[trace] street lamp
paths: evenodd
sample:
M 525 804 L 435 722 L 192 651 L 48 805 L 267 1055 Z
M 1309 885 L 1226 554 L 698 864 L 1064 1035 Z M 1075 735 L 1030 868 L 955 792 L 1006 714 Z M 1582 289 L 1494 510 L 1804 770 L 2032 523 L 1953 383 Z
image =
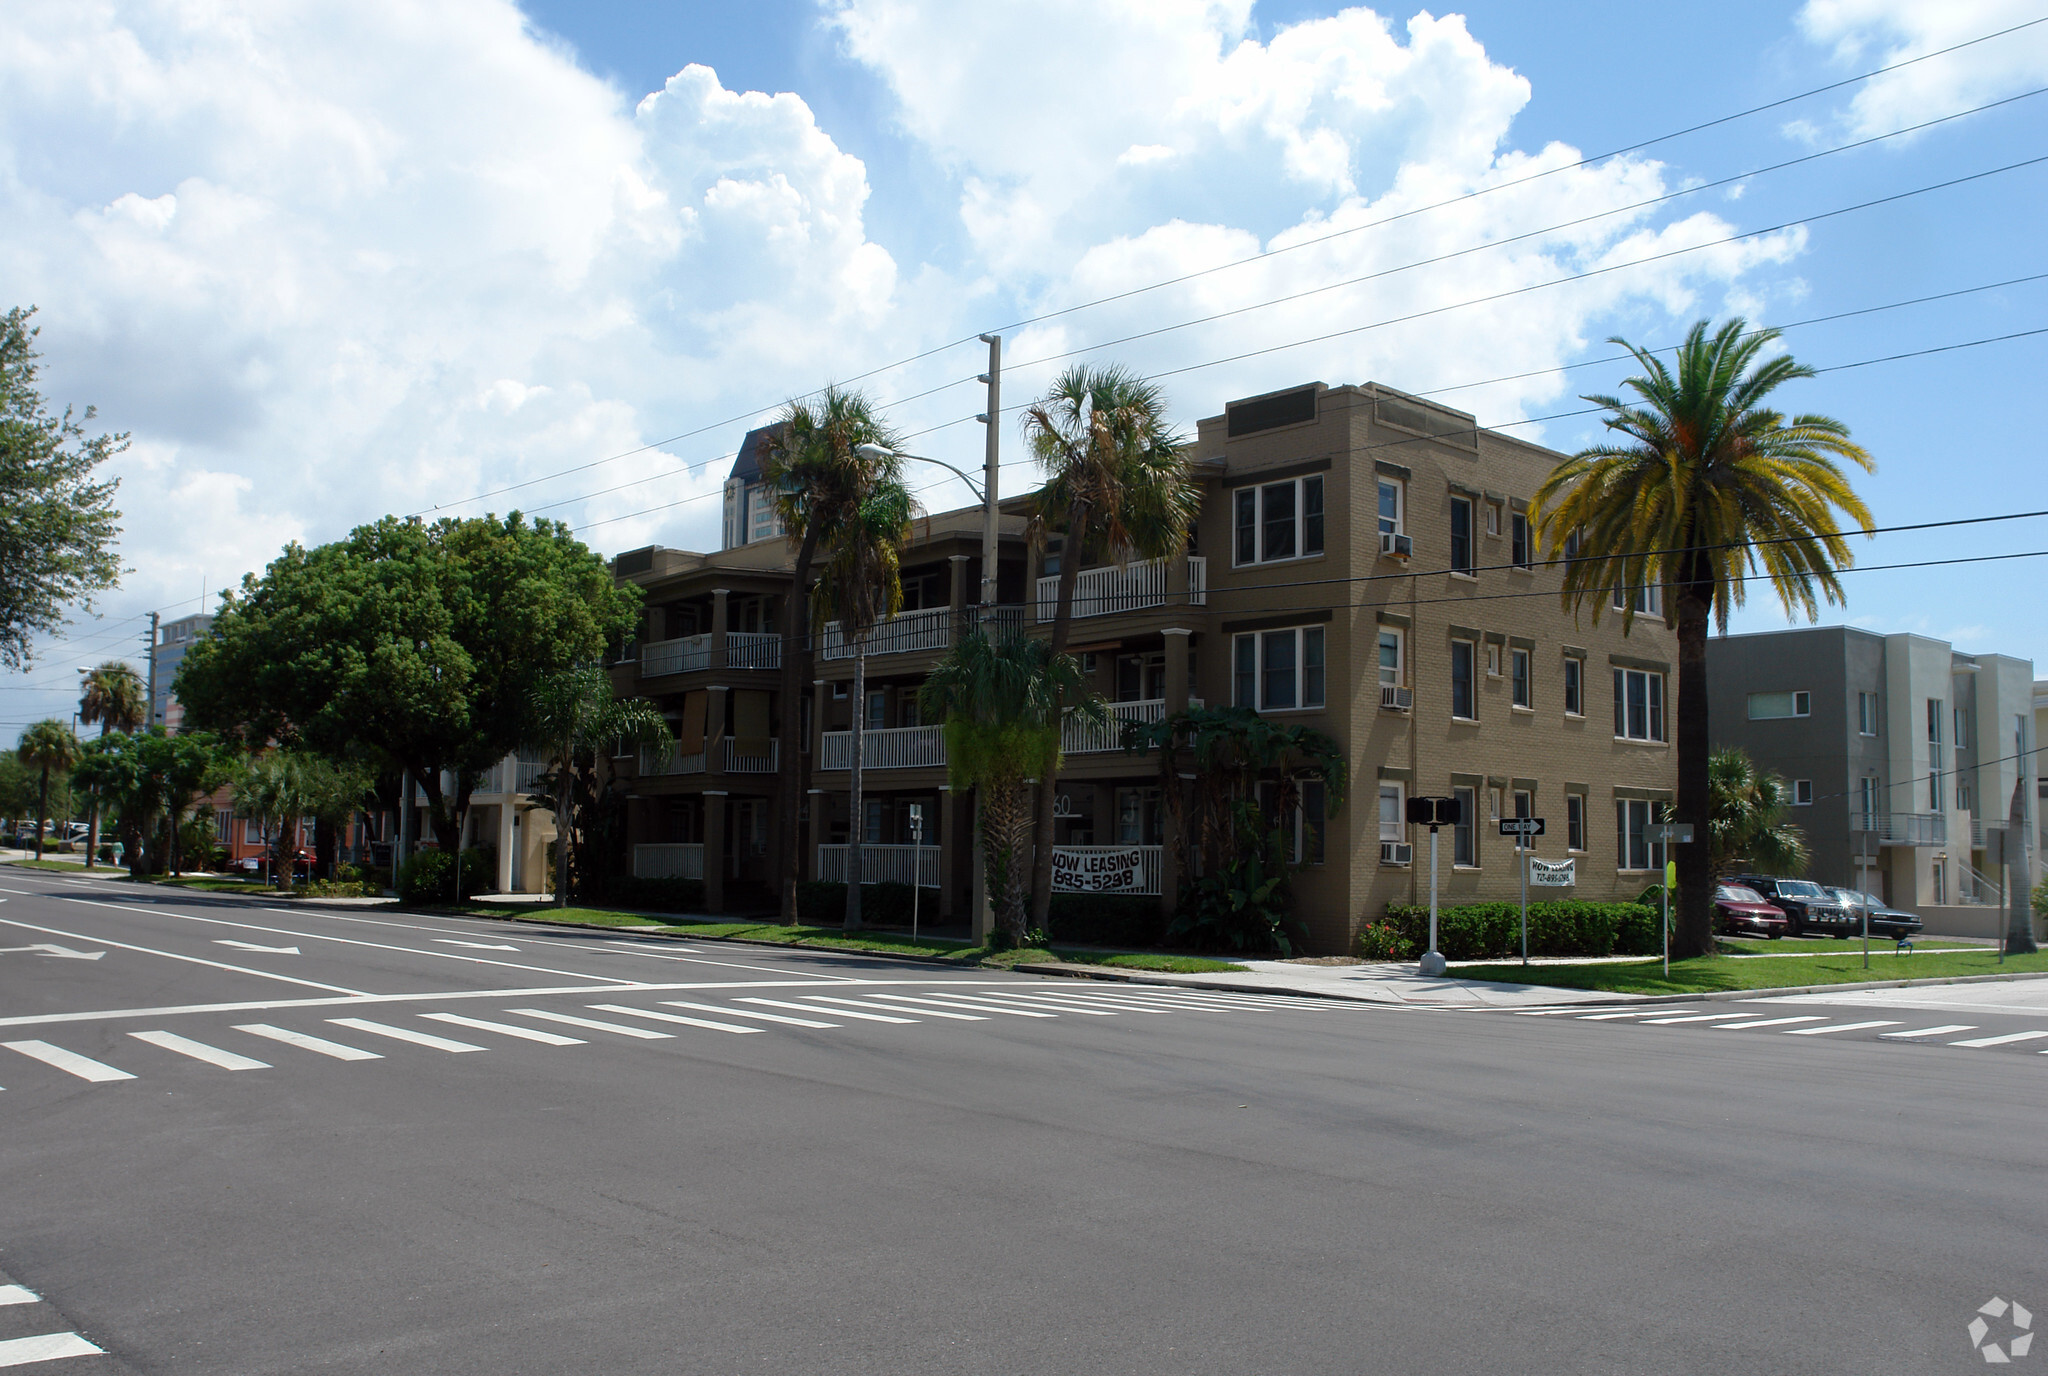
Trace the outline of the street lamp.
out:
M 980 601 L 985 616 L 995 603 L 998 518 L 995 470 L 992 466 L 986 471 L 984 483 L 978 483 L 964 471 L 942 460 L 896 451 L 871 443 L 855 445 L 856 454 L 871 462 L 888 457 L 933 464 L 947 470 L 963 481 L 984 508 L 983 553 L 983 570 Z

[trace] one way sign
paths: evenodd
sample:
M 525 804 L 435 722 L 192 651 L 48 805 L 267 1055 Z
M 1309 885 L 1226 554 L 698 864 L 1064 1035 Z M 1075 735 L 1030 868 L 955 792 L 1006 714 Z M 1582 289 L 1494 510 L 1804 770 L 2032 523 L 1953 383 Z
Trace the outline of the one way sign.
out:
M 1516 817 L 1498 819 L 1499 834 L 1505 836 L 1520 835 L 1526 837 L 1543 836 L 1545 827 L 1544 819 L 1539 817 Z

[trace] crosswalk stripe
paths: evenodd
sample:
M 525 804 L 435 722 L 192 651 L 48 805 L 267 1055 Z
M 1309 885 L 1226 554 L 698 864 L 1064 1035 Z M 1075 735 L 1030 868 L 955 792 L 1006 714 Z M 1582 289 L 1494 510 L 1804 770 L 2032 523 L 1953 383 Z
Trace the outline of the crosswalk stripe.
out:
M 1614 1020 L 1626 1018 L 1647 1017 L 1652 1012 L 1662 1010 L 1639 1010 L 1623 1012 L 1607 1012 L 1576 1015 L 1582 1020 Z
M 1750 1017 L 1754 1014 L 1746 1013 L 1723 1012 L 1719 1013 L 1694 1013 L 1683 1016 L 1665 1017 L 1646 1019 L 1641 1025 L 1667 1025 Z
M 1113 988 L 1060 991 L 1065 997 L 1110 998 L 1160 1007 L 1225 1011 L 1272 1011 L 1276 1006 L 1268 1002 L 1246 998 L 1120 986 Z
M 1819 1014 L 1807 1016 L 1787 1017 L 1732 1023 L 1724 1023 L 1710 1030 L 1740 1030 L 1788 1025 L 1798 1023 L 1825 1021 Z
M 1112 1017 L 1135 1010 L 1124 1008 L 1112 1010 L 1097 1007 L 1093 1004 L 1069 999 L 1055 999 L 1022 992 L 993 991 L 973 996 L 978 999 L 1001 1002 L 996 1005 L 1008 1011 L 1016 1011 L 1008 1005 L 1021 1004 L 1028 1008 L 1056 1008 L 1065 1013 L 1078 1013 L 1089 1016 L 1105 1016 Z M 1049 1013 L 1038 1016 L 1058 1016 Z
M 742 1016 L 780 1024 L 820 1029 L 837 1028 L 841 1024 L 777 1014 L 733 1008 L 722 1005 L 711 1005 L 679 1000 L 663 1000 L 665 1006 L 681 1007 L 731 1016 Z
M 586 1045 L 585 1040 L 544 1031 L 446 1012 L 434 1012 L 420 1015 L 425 1018 L 482 1031 L 491 1032 L 552 1046 Z
M 227 1051 L 165 1031 L 130 1032 L 135 1039 L 232 1071 L 267 1069 L 272 1067 L 267 1063 Z
M 40 1296 L 26 1287 L 16 1284 L 0 1285 L 0 1306 L 40 1302 Z
M 760 1032 L 762 1028 L 737 1025 L 657 1011 L 610 1004 L 589 1005 L 595 1011 L 610 1012 L 737 1034 L 748 1034 Z
M 1947 1043 L 1946 1045 L 1973 1048 L 1983 1048 L 2039 1039 L 2048 1038 L 2048 1031 L 2029 1031 Z
M 919 1010 L 920 1016 L 963 1021 L 986 1021 L 991 1019 L 984 1015 L 961 1012 L 948 1012 L 934 1008 Z M 814 1001 L 853 1005 L 853 1001 L 839 998 L 829 998 L 825 996 L 805 996 Z M 897 1008 L 891 1011 L 902 1012 L 910 1010 Z
M 1943 1035 L 1975 1030 L 1975 1025 L 1950 1024 L 1918 1029 L 1880 1034 L 1883 1039 L 1907 1039 Z
M 672 1039 L 672 1034 L 656 1030 L 633 1027 L 618 1023 L 586 1018 L 543 1009 L 508 1009 L 507 1012 L 591 1030 L 610 1032 L 638 1039 Z
M 1513 1010 L 1514 1015 L 1518 1016 L 1541 1017 L 1556 1017 L 1588 1012 L 1593 1010 L 1583 1007 Z
M 1078 1008 L 1110 1008 L 1122 1012 L 1135 1012 L 1166 1014 L 1175 1010 L 1136 1000 L 1125 1001 L 1104 995 L 1083 995 L 1049 992 L 1042 994 L 1013 994 L 1005 997 L 1029 1001 L 1038 1006 L 1050 1006 L 1070 1010 Z
M 1788 1029 L 1786 1035 L 1814 1036 L 1869 1029 L 1878 1027 L 1897 1026 L 1897 1020 L 1878 1020 L 1828 1025 L 1816 1027 Z
M 82 1079 L 92 1082 L 108 1082 L 135 1079 L 131 1074 L 40 1040 L 0 1043 L 6 1047 Z
M 1172 1003 L 1276 1011 L 1295 1011 L 1317 1013 L 1334 1011 L 1340 1006 L 1329 999 L 1292 999 L 1252 994 L 1198 992 L 1193 990 L 1125 987 L 1126 994 Z
M 869 1012 L 833 1009 L 829 1010 L 833 1016 L 905 1025 L 915 1024 L 917 1020 Z M 736 1001 L 795 1010 L 815 1012 L 821 1011 L 809 1004 L 802 1004 L 776 1000 L 750 997 L 740 999 Z
M 235 1030 L 272 1040 L 280 1043 L 345 1061 L 383 1059 L 382 1055 L 315 1036 L 265 1024 L 236 1025 Z
M 963 996 L 925 997 L 891 994 L 876 994 L 874 998 L 920 1005 L 931 1005 L 1004 1014 L 1027 1018 L 1050 1019 L 1057 1018 L 1058 1014 L 1006 1007 L 999 1004 L 978 1002 Z
M 486 1049 L 472 1044 L 434 1036 L 408 1028 L 393 1026 L 356 1018 L 327 1019 L 330 1023 L 385 1037 L 452 1053 L 478 1052 Z
M 0 1342 L 0 1367 L 13 1367 L 77 1356 L 101 1354 L 104 1350 L 75 1333 L 67 1332 L 18 1338 Z

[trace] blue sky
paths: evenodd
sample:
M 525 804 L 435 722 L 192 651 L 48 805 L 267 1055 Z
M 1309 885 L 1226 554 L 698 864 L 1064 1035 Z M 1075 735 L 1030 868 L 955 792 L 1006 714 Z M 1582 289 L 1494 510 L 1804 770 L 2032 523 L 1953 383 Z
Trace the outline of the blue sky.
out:
M 136 437 L 120 464 L 131 572 L 123 590 L 27 673 L 0 681 L 0 731 L 70 708 L 71 667 L 120 650 L 150 607 L 180 614 L 293 539 L 318 543 L 385 512 L 533 509 L 572 522 L 597 549 L 715 543 L 715 485 L 737 436 L 782 398 L 1029 316 L 1428 205 L 2042 16 L 2018 1 L 1814 0 L 1803 6 L 1474 5 L 1442 14 L 1287 3 L 946 5 L 910 0 L 778 0 L 740 6 L 453 0 L 428 12 L 391 0 L 320 14 L 235 2 L 198 13 L 163 0 L 29 9 L 0 15 L 0 302 L 38 304 L 51 392 Z M 1842 216 L 1823 213 L 2047 153 L 2048 36 L 2047 25 L 1596 166 L 1009 334 L 1012 364 L 1491 242 L 1500 247 L 1088 356 L 1167 370 L 1507 290 L 1507 301 L 1171 377 L 1167 388 L 1183 425 L 1239 396 L 1310 379 L 1432 390 L 1527 372 L 1522 381 L 1441 393 L 1489 423 L 1526 422 L 1621 383 L 1606 335 L 1663 346 L 1701 315 L 1786 324 L 1955 291 L 1968 295 L 1790 330 L 1794 355 L 1821 368 L 2048 327 L 2048 279 L 1970 291 L 2042 272 L 2048 162 Z M 2043 336 L 1833 372 L 1791 390 L 1787 405 L 1841 416 L 1879 460 L 1861 486 L 1882 525 L 2048 506 L 2031 400 L 2048 354 Z M 1850 575 L 1851 603 L 1823 617 L 2048 661 L 2039 561 Z M 974 348 L 887 369 L 868 382 L 885 400 L 938 389 L 894 413 L 924 451 L 965 465 L 979 456 Z M 2048 520 L 1883 537 L 1858 546 L 1865 564 L 2048 548 Z M 2014 96 L 2005 107 L 1646 208 L 1658 196 Z M 1583 419 L 1517 430 L 1565 450 L 1593 438 Z M 1534 283 L 1658 253 L 1674 256 L 1555 289 Z M 1784 625 L 1773 601 L 1758 599 L 1736 628 Z M 1049 377 L 1049 365 L 1010 373 L 1012 402 Z M 1733 245 L 1695 247 L 1774 224 L 1790 227 Z M 957 485 L 934 484 L 934 506 L 965 500 Z

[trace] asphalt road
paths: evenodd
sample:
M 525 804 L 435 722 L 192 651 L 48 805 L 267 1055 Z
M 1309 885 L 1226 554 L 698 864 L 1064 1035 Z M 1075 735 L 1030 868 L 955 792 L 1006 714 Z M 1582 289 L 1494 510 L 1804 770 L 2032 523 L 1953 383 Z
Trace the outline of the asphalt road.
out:
M 1702 1004 L 1695 1023 L 1360 1006 L 969 974 L 873 959 L 588 935 L 431 917 L 268 908 L 16 870 L 0 872 L 0 948 L 0 992 L 0 1366 L 14 1337 L 64 1334 L 106 1351 L 21 1364 L 22 1372 L 687 1373 L 1961 1372 L 1985 1366 L 1968 1326 L 1992 1297 L 2048 1314 L 2048 1037 L 1979 1048 L 1950 1044 L 2048 1026 L 2048 996 L 1972 1011 L 1859 1004 Z M 2019 1311 L 1999 1306 L 1983 1341 L 2010 1342 Z M 1951 1023 L 1971 1032 L 1885 1039 Z

